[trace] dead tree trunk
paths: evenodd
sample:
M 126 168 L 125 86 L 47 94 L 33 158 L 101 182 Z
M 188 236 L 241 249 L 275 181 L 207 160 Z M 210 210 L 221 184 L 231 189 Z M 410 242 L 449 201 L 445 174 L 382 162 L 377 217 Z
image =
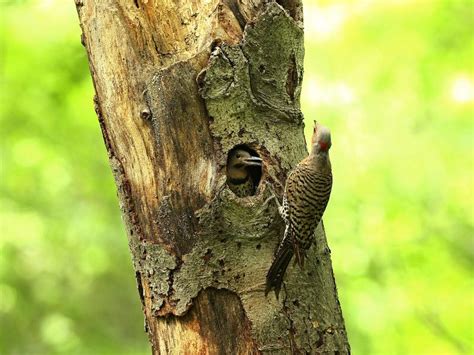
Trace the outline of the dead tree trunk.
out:
M 265 202 L 270 195 L 268 183 L 281 193 L 288 171 L 307 154 L 299 102 L 303 68 L 302 6 L 299 0 L 276 1 L 252 0 L 75 0 L 96 92 L 96 110 L 118 189 L 122 213 L 126 226 L 148 333 L 154 354 L 229 354 L 350 352 L 331 265 L 330 254 L 322 226 L 317 229 L 317 245 L 310 250 L 304 272 L 290 265 L 279 301 L 273 294 L 264 295 L 265 277 L 277 245 L 283 234 L 283 223 L 273 202 Z M 264 159 L 264 166 L 256 196 L 237 198 L 225 185 L 225 169 L 228 152 L 237 145 L 244 145 Z

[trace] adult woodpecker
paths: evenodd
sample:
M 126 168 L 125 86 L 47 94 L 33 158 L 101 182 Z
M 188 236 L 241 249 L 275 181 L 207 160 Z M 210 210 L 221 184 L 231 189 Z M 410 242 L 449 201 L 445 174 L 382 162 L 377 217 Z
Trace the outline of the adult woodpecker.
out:
M 306 250 L 310 248 L 314 240 L 314 232 L 321 219 L 329 200 L 332 186 L 332 174 L 329 156 L 329 150 L 331 146 L 331 137 L 329 129 L 316 123 L 315 124 L 311 141 L 312 146 L 309 156 L 304 159 L 292 170 L 287 179 L 283 199 L 283 204 L 279 208 L 280 213 L 286 225 L 284 236 L 277 250 L 275 258 L 266 276 L 266 295 L 273 289 L 278 297 L 284 275 L 291 258 L 295 254 L 297 263 L 303 268 Z
M 227 184 L 231 190 L 239 197 L 253 196 L 256 190 L 256 185 L 254 180 L 254 176 L 252 176 L 252 170 L 257 168 L 261 169 L 262 165 L 262 159 L 251 155 L 248 151 L 241 149 L 236 149 L 230 153 L 227 163 Z

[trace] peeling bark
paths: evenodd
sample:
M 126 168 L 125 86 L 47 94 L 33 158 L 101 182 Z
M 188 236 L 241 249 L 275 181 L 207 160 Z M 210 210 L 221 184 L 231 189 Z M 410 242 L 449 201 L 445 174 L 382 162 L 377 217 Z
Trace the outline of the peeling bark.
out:
M 299 1 L 224 0 L 179 2 L 167 0 L 76 0 L 96 94 L 96 109 L 118 189 L 122 213 L 126 227 L 147 329 L 154 354 L 229 354 L 350 352 L 331 265 L 330 254 L 322 224 L 316 230 L 317 243 L 309 252 L 304 271 L 290 265 L 280 301 L 272 294 L 264 296 L 265 276 L 285 228 L 266 184 L 271 184 L 281 193 L 288 171 L 307 154 L 303 133 L 303 119 L 299 103 L 303 69 L 302 5 Z M 255 196 L 238 198 L 225 186 L 225 166 L 228 152 L 237 145 L 243 144 L 256 152 L 264 161 L 263 175 Z

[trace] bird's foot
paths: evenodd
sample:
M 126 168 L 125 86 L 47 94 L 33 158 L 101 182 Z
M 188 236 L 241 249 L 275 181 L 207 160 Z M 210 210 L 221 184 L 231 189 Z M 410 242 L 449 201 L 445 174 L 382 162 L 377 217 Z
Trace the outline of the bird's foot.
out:
M 264 206 L 274 199 L 276 203 L 280 213 L 281 214 L 282 205 L 281 204 L 275 192 L 271 183 L 267 181 L 266 180 L 266 185 L 269 190 L 271 194 L 271 196 L 266 199 L 263 203 Z

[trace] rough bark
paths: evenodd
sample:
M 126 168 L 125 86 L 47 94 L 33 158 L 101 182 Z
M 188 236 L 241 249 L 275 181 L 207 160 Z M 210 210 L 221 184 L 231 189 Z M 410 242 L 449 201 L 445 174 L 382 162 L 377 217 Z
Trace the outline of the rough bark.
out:
M 289 268 L 279 301 L 271 294 L 264 296 L 265 276 L 283 232 L 283 223 L 273 202 L 266 201 L 270 194 L 268 183 L 281 193 L 288 171 L 307 154 L 303 133 L 303 121 L 299 101 L 303 69 L 302 7 L 299 1 L 225 0 L 174 1 L 170 0 L 75 0 L 80 20 L 96 93 L 96 109 L 117 186 L 148 332 L 154 354 L 229 354 L 350 352 L 332 270 L 329 250 L 322 225 L 316 231 L 317 244 L 309 252 L 304 271 L 293 265 Z M 228 150 L 244 143 L 264 160 L 263 174 L 255 197 L 238 198 L 225 186 L 225 167 Z

